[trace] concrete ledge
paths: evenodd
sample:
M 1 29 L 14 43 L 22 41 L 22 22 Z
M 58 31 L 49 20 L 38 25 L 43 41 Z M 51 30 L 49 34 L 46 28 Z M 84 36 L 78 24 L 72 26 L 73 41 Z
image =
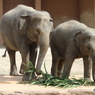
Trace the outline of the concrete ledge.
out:
M 51 87 L 47 86 L 49 87 L 34 85 L 30 86 L 29 84 L 16 84 L 21 81 L 22 77 L 23 76 L 13 76 L 15 77 L 11 76 L 0 76 L 0 95 L 95 95 L 95 93 L 93 91 L 95 88 L 95 86 L 89 86 L 85 87 L 81 86 L 83 87 L 71 88 L 65 89 L 59 88 Z
M 95 93 L 93 93 L 93 91 L 94 87 L 81 87 L 75 88 L 63 89 L 51 87 L 47 87 L 34 85 L 32 86 L 20 84 L 1 84 L 0 87 L 0 95 L 95 95 Z

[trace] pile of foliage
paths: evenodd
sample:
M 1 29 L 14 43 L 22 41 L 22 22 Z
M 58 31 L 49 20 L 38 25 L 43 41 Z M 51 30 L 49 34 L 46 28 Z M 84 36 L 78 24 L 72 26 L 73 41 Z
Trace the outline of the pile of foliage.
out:
M 87 81 L 83 79 L 78 79 L 74 78 L 68 79 L 70 78 L 64 78 L 64 79 L 59 77 L 55 77 L 49 74 L 48 73 L 46 69 L 45 63 L 44 65 L 45 73 L 41 71 L 40 71 L 42 75 L 43 76 L 37 79 L 32 81 L 28 81 L 22 82 L 21 83 L 33 85 L 35 84 L 38 85 L 51 86 L 58 87 L 67 88 L 71 87 L 84 86 L 95 86 L 94 82 Z M 25 71 L 31 73 L 30 75 L 30 79 L 31 79 L 32 73 L 35 72 L 36 72 L 36 70 L 34 66 L 33 66 L 31 62 L 30 63 L 29 69 L 30 68 L 32 69 L 28 71 Z

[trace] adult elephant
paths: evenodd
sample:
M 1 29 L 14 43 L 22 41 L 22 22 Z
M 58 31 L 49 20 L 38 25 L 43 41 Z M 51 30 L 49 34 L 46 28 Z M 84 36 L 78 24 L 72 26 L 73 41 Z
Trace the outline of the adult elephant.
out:
M 16 51 L 20 51 L 22 60 L 22 63 L 20 71 L 20 73 L 23 73 L 23 71 L 28 70 L 27 65 L 29 65 L 29 61 L 31 61 L 35 67 L 35 62 L 37 54 L 37 48 L 39 45 L 40 49 L 37 64 L 36 70 L 38 75 L 41 68 L 42 63 L 48 48 L 49 44 L 49 35 L 53 28 L 53 24 L 52 19 L 49 13 L 44 11 L 38 11 L 30 7 L 23 5 L 18 5 L 18 6 L 4 14 L 2 18 L 1 19 L 0 26 L 0 30 L 4 41 L 4 45 L 5 45 L 9 55 L 10 59 L 11 66 L 10 69 L 10 75 L 18 75 L 16 66 L 15 57 L 15 53 Z M 28 72 L 23 75 L 23 80 L 29 80 L 30 72 L 29 74 Z M 33 78 L 35 78 L 36 77 L 34 73 L 32 77 Z M 23 63 L 27 64 L 25 65 Z
M 88 79 L 86 80 L 90 80 L 91 74 L 91 68 L 92 70 L 92 74 L 94 82 L 95 82 L 95 30 L 90 28 L 83 24 L 79 22 L 74 20 L 70 20 L 70 21 L 65 22 L 59 25 L 55 28 L 54 32 L 52 32 L 51 39 L 51 45 L 52 59 L 52 63 L 51 74 L 55 76 L 57 75 L 60 76 L 60 73 L 58 71 L 62 72 L 61 71 L 63 67 L 63 74 L 62 77 L 67 77 L 69 76 L 73 61 L 77 58 L 83 58 L 84 66 L 84 77 Z M 63 66 L 63 64 L 64 65 L 64 69 Z

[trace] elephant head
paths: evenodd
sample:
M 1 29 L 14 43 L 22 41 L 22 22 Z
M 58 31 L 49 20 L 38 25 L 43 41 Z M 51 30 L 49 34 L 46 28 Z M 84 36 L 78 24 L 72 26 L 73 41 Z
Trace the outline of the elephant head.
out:
M 19 28 L 22 34 L 23 34 L 27 35 L 28 39 L 29 39 L 33 42 L 37 42 L 40 48 L 38 59 L 37 63 L 37 67 L 36 68 L 38 72 L 41 68 L 42 63 L 46 53 L 49 46 L 49 35 L 53 28 L 53 21 L 49 14 L 50 13 L 48 13 L 44 11 L 34 11 L 31 13 L 26 15 L 22 15 L 20 18 L 19 23 Z
M 86 55 L 91 57 L 92 61 L 92 74 L 94 82 L 95 80 L 95 30 L 90 28 L 87 28 L 81 31 L 78 31 L 76 34 L 74 39 L 76 47 L 78 47 L 82 54 Z

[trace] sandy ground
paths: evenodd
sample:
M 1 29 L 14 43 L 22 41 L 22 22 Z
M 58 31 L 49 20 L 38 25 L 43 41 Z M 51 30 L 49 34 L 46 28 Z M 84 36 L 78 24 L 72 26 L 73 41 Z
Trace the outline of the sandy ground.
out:
M 48 86 L 48 87 L 43 86 L 35 85 L 30 86 L 29 84 L 16 84 L 18 83 L 22 80 L 22 76 L 9 76 L 10 68 L 10 64 L 8 54 L 7 55 L 7 56 L 2 58 L 2 54 L 3 55 L 5 50 L 4 48 L 0 48 L 0 95 L 35 95 L 33 94 L 38 95 L 95 95 L 94 92 L 95 87 L 91 86 L 90 87 L 86 87 L 82 86 L 84 87 L 66 89 L 66 90 L 62 88 L 61 90 L 61 88 L 57 88 Z M 79 78 L 83 76 L 83 64 L 82 59 L 76 59 L 74 63 L 71 70 L 71 75 L 75 76 L 75 77 Z M 46 65 L 47 70 L 50 74 L 51 64 L 52 61 L 51 56 L 50 49 L 48 49 L 48 51 L 44 60 L 44 61 Z M 16 54 L 16 61 L 18 69 L 18 72 L 21 64 L 21 57 L 18 51 Z M 42 66 L 42 70 L 44 71 L 44 66 Z
M 5 48 L 0 48 L 0 75 L 9 75 L 10 69 L 10 63 L 8 53 L 6 57 L 2 57 L 3 53 L 4 55 Z M 74 61 L 71 71 L 71 75 L 82 75 L 83 77 L 83 63 L 82 59 L 78 59 Z M 45 61 L 46 67 L 48 72 L 50 73 L 52 60 L 51 55 L 50 49 L 49 47 L 47 54 L 46 55 L 43 64 Z M 16 63 L 17 65 L 18 71 L 19 73 L 19 69 L 21 64 L 21 57 L 19 52 L 16 52 Z M 42 69 L 44 72 L 44 67 L 42 64 Z

